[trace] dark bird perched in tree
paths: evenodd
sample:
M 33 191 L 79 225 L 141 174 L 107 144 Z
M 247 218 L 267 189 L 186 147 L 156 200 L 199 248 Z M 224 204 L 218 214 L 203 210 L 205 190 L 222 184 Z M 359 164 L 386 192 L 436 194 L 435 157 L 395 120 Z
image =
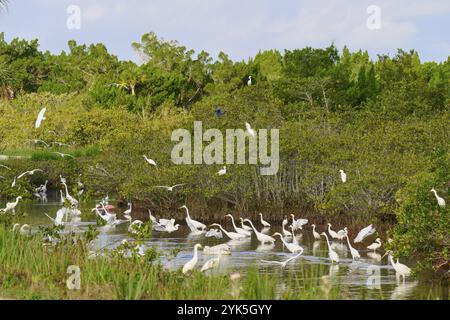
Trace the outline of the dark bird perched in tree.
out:
M 220 116 L 218 117 L 225 115 L 225 113 L 222 109 L 222 107 L 218 106 L 215 111 L 216 116 Z

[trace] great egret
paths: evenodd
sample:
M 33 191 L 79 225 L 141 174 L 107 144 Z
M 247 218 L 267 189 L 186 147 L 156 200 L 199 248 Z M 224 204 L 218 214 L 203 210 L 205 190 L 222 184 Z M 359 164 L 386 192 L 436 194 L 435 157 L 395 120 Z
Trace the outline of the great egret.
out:
M 313 234 L 314 239 L 317 240 L 321 240 L 320 234 L 317 232 L 316 232 L 315 228 L 316 228 L 315 224 L 312 224 Z
M 75 157 L 73 155 L 69 154 L 67 154 L 59 152 L 52 152 L 52 153 L 57 155 L 61 157 L 62 158 L 69 157 L 75 159 Z
M 219 228 L 226 236 L 232 240 L 239 240 L 243 239 L 247 237 L 246 235 L 240 234 L 236 232 L 229 232 L 224 229 L 220 224 L 215 223 L 210 226 L 215 226 Z
M 197 231 L 200 229 L 201 231 L 205 231 L 203 230 L 206 229 L 206 225 L 191 218 L 189 214 L 189 211 L 186 205 L 184 205 L 178 209 L 183 209 L 183 207 L 186 211 L 186 221 L 188 226 L 191 230 L 193 232 Z
M 25 224 L 20 227 L 21 226 L 17 223 L 15 224 L 14 225 L 12 231 L 15 232 L 18 227 L 19 229 L 19 233 L 22 235 L 26 235 L 31 233 L 31 227 L 27 224 Z
M 210 246 L 205 246 L 203 250 L 203 253 L 207 255 L 214 255 L 218 254 L 223 255 L 227 255 L 231 254 L 231 247 L 227 244 L 220 244 L 215 246 L 209 247 Z
M 260 219 L 260 221 L 263 226 L 263 227 L 268 228 L 272 227 L 271 226 L 271 224 L 264 220 L 263 217 L 262 213 L 259 213 Z
M 293 243 L 288 243 L 284 240 L 283 235 L 277 232 L 273 234 L 273 237 L 278 236 L 279 236 L 281 240 L 288 250 L 292 253 L 298 253 L 299 251 L 301 254 L 304 250 L 302 247 L 297 244 Z
M 367 246 L 367 249 L 372 250 L 375 252 L 378 249 L 382 246 L 381 241 L 381 239 L 379 238 L 377 238 L 374 243 L 370 244 L 372 245 Z
M 244 220 L 241 216 L 240 218 L 241 224 L 241 228 L 247 231 L 251 231 L 250 232 L 254 230 L 250 227 L 244 224 Z
M 224 167 L 218 171 L 217 174 L 220 176 L 222 176 L 226 174 L 227 173 L 227 169 L 226 166 L 222 166 Z
M 342 170 L 339 170 L 342 182 L 345 183 L 346 183 L 347 179 L 347 174 L 343 171 L 345 170 L 340 169 Z
M 11 187 L 12 188 L 14 188 L 16 184 L 16 180 L 17 180 L 15 176 L 12 182 Z
M 169 186 L 154 186 L 157 188 L 163 188 L 170 192 L 173 192 L 173 189 L 184 185 L 186 184 L 175 184 L 177 185 Z
M 149 158 L 145 155 L 143 155 L 144 158 L 146 162 L 155 167 L 157 167 L 157 163 L 152 159 Z
M 337 234 L 338 239 L 341 241 L 347 236 L 348 230 L 346 226 L 344 229 L 338 231 Z
M 206 231 L 205 237 L 207 238 L 214 237 L 218 239 L 219 239 L 223 238 L 223 235 L 221 231 L 217 229 L 210 229 L 207 233 Z
M 256 132 L 255 131 L 248 122 L 245 123 L 246 129 L 247 131 L 250 136 L 254 137 L 256 136 Z
M 175 224 L 175 219 L 170 219 L 168 223 L 164 226 L 164 231 L 170 233 L 177 231 L 179 228 L 179 224 Z
M 56 214 L 56 218 L 54 218 L 50 217 L 47 213 L 43 213 L 55 224 L 53 225 L 57 226 L 63 225 L 63 219 L 66 213 L 66 212 L 65 208 L 61 208 L 63 209 L 59 209 Z
M 230 217 L 230 218 L 232 222 L 233 227 L 236 232 L 245 236 L 249 237 L 251 236 L 251 232 L 246 230 L 242 228 L 237 227 L 235 223 L 234 218 L 231 214 L 227 214 L 226 217 Z
M 322 232 L 321 235 L 323 235 L 326 239 L 328 247 L 328 254 L 331 261 L 334 262 L 339 263 L 339 257 L 337 253 L 333 250 L 330 244 L 327 234 L 324 232 Z
M 132 203 L 130 203 L 132 202 L 128 203 L 128 209 L 123 212 L 123 214 L 124 218 L 130 221 L 132 220 L 131 214 L 132 212 Z M 150 220 L 152 216 L 151 217 L 151 212 L 150 215 Z
M 197 243 L 194 247 L 194 251 L 192 259 L 185 264 L 182 269 L 182 273 L 185 274 L 193 270 L 198 261 L 198 249 L 202 249 L 202 245 Z
M 354 248 L 351 246 L 350 241 L 348 237 L 348 235 L 344 236 L 346 237 L 349 249 L 350 249 L 350 254 L 351 252 L 352 258 L 353 260 L 357 260 L 360 259 L 360 255 L 358 251 Z
M 206 261 L 202 267 L 200 271 L 203 272 L 211 269 L 216 268 L 219 266 L 220 262 L 221 255 L 219 254 L 216 258 L 212 258 L 212 259 Z
M 16 201 L 14 202 L 7 203 L 5 208 L 1 209 L 0 208 L 0 212 L 6 213 L 10 211 L 12 211 L 13 214 L 15 214 L 15 209 L 17 206 L 19 202 L 22 198 L 22 196 L 18 196 L 16 199 Z
M 249 219 L 245 219 L 244 221 L 249 223 L 251 226 L 258 240 L 261 244 L 269 243 L 273 244 L 275 241 L 275 239 L 274 238 L 270 236 L 257 231 L 253 224 Z
M 247 85 L 250 86 L 252 85 L 252 78 L 251 74 L 248 78 Z
M 398 258 L 396 262 L 395 263 L 392 255 L 392 251 L 388 250 L 383 257 L 387 255 L 390 262 L 397 274 L 398 275 L 402 277 L 403 277 L 403 282 L 405 282 L 405 278 L 411 274 L 411 269 L 407 266 L 403 264 L 399 263 L 399 262 Z
M 41 109 L 39 113 L 35 122 L 35 127 L 36 129 L 40 127 L 42 122 L 42 121 L 46 119 L 44 116 L 46 111 L 46 110 L 45 106 L 43 109 Z
M 332 238 L 337 239 L 339 239 L 339 237 L 337 233 L 338 232 L 333 231 L 331 228 L 332 224 L 331 226 L 331 223 L 328 223 L 328 232 Z
M 70 203 L 72 207 L 77 207 L 79 202 L 73 197 L 68 193 L 68 188 L 66 183 L 64 182 L 65 183 L 61 183 L 64 185 L 66 193 L 65 197 Z
M 432 187 L 431 192 L 435 193 L 434 194 L 436 199 L 439 206 L 439 207 L 444 208 L 445 208 L 446 204 L 445 200 L 437 194 L 437 191 L 433 188 Z
M 292 237 L 292 233 L 289 231 L 285 229 L 285 227 L 288 223 L 288 220 L 286 219 L 285 218 L 282 222 L 282 232 L 284 237 Z
M 36 173 L 37 172 L 43 172 L 43 170 L 41 169 L 36 169 L 28 171 L 21 173 L 18 177 L 17 175 L 17 180 L 18 180 L 27 175 L 32 175 Z
M 284 261 L 275 261 L 261 260 L 261 262 L 269 263 L 274 264 L 280 265 L 283 268 L 285 268 L 287 264 L 288 263 L 293 260 L 301 256 L 302 254 L 302 252 L 300 252 L 300 253 L 292 257 L 291 257 Z
M 355 243 L 359 243 L 363 241 L 365 238 L 375 233 L 376 229 L 371 225 L 368 226 L 364 228 L 360 231 L 356 237 L 353 242 Z
M 303 225 L 306 225 L 308 223 L 308 219 L 297 219 L 296 221 L 294 214 L 291 214 L 292 221 L 292 225 L 296 231 L 298 229 L 302 230 Z

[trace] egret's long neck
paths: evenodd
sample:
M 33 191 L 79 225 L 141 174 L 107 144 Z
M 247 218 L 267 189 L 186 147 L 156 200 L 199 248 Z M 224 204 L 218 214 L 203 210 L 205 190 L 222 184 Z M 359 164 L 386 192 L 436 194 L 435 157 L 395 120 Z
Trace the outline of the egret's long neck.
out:
M 287 242 L 284 240 L 282 236 L 280 236 L 281 241 L 282 241 L 285 246 L 288 246 Z
M 259 233 L 256 229 L 251 221 L 248 221 L 255 233 L 255 234 L 259 234 Z
M 348 236 L 346 236 L 347 242 L 350 249 L 352 249 L 352 247 L 349 240 Z
M 65 182 L 64 184 L 66 193 L 66 197 L 69 195 L 68 192 L 67 184 Z
M 327 235 L 325 233 L 324 235 L 326 239 L 329 250 L 331 250 L 331 246 Z
M 236 228 L 236 227 L 233 216 L 230 216 L 232 223 L 232 224 L 234 228 L 235 230 Z
M 194 252 L 193 259 L 197 260 L 198 258 L 198 251 L 197 246 L 194 246 Z
M 188 218 L 190 219 L 189 211 L 187 207 L 185 207 L 186 213 Z

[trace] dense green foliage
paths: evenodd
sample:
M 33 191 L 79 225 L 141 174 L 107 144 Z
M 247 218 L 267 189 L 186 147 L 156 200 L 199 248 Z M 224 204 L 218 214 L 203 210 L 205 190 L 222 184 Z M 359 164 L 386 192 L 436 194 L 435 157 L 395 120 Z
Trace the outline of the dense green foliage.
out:
M 316 213 L 351 216 L 366 223 L 384 220 L 400 222 L 395 232 L 400 254 L 421 256 L 426 266 L 448 257 L 448 211 L 439 211 L 429 188 L 434 186 L 445 199 L 449 200 L 448 175 L 439 174 L 448 162 L 449 143 L 450 61 L 422 63 L 416 51 L 399 51 L 394 57 L 380 56 L 375 62 L 363 51 L 351 53 L 346 47 L 341 53 L 332 45 L 324 49 L 305 48 L 279 52 L 275 50 L 260 52 L 252 60 L 235 62 L 222 52 L 215 60 L 205 52 L 196 53 L 173 41 L 166 41 L 149 32 L 132 45 L 142 58 L 142 64 L 119 60 L 101 44 L 86 46 L 70 41 L 68 51 L 57 55 L 39 51 L 38 42 L 15 39 L 8 43 L 0 36 L 0 148 L 3 154 L 26 157 L 19 161 L 12 159 L 4 162 L 14 170 L 0 170 L 1 199 L 10 199 L 18 195 L 30 197 L 28 192 L 48 178 L 51 187 L 56 187 L 61 173 L 74 187 L 79 179 L 86 185 L 86 195 L 114 194 L 155 210 L 175 210 L 185 202 L 210 219 L 215 219 L 221 211 L 238 210 L 253 213 L 264 210 L 268 219 L 278 219 L 287 211 L 303 209 Z M 220 177 L 215 174 L 222 165 L 173 165 L 170 159 L 172 147 L 171 132 L 179 127 L 192 130 L 194 120 L 203 122 L 203 128 L 244 128 L 244 122 L 250 122 L 254 128 L 280 128 L 280 171 L 275 176 L 260 176 L 256 165 L 228 165 L 229 175 Z M 22 179 L 12 188 L 11 182 L 18 171 L 37 167 L 44 169 L 45 173 Z M 40 129 L 34 129 L 34 118 L 43 106 L 47 107 L 46 119 Z M 170 185 L 186 182 L 184 187 L 169 195 L 155 185 Z M 63 142 L 63 146 L 29 143 L 30 139 Z M 143 153 L 159 163 L 158 170 L 143 161 Z M 442 215 L 444 219 L 432 226 L 428 215 Z M 340 183 L 339 168 L 348 173 L 348 183 Z M 76 159 L 57 157 L 54 151 L 71 153 Z M 431 226 L 437 229 L 433 242 L 428 244 Z M 219 105 L 226 113 L 219 118 L 214 111 Z M 253 77 L 253 86 L 247 86 L 248 76 Z M 420 225 L 415 234 L 410 228 Z

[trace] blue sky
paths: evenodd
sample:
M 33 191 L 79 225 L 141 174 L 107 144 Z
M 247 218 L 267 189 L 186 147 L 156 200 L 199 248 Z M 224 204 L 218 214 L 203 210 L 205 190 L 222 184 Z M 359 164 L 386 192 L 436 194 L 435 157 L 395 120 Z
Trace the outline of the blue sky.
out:
M 130 44 L 140 39 L 141 34 L 152 31 L 168 40 L 177 40 L 182 44 L 199 51 L 203 49 L 215 56 L 221 51 L 228 53 L 233 59 L 240 60 L 254 55 L 261 49 L 290 49 L 308 46 L 323 47 L 333 42 L 341 49 L 345 44 L 352 50 L 365 49 L 374 57 L 380 53 L 394 54 L 397 48 L 417 49 L 423 61 L 445 61 L 450 54 L 450 0 L 444 0 L 327 0 L 286 0 L 282 1 L 266 0 L 89 0 L 10 0 L 9 11 L 0 13 L 0 28 L 8 40 L 17 37 L 29 39 L 38 38 L 42 49 L 57 52 L 67 49 L 67 40 L 74 39 L 81 43 L 105 43 L 110 51 L 123 59 L 139 60 Z M 69 15 L 66 11 L 70 5 L 77 5 L 81 10 L 81 29 L 71 31 L 65 26 Z M 380 7 L 381 19 L 380 29 L 369 30 L 365 24 L 369 16 L 365 11 L 370 4 Z

